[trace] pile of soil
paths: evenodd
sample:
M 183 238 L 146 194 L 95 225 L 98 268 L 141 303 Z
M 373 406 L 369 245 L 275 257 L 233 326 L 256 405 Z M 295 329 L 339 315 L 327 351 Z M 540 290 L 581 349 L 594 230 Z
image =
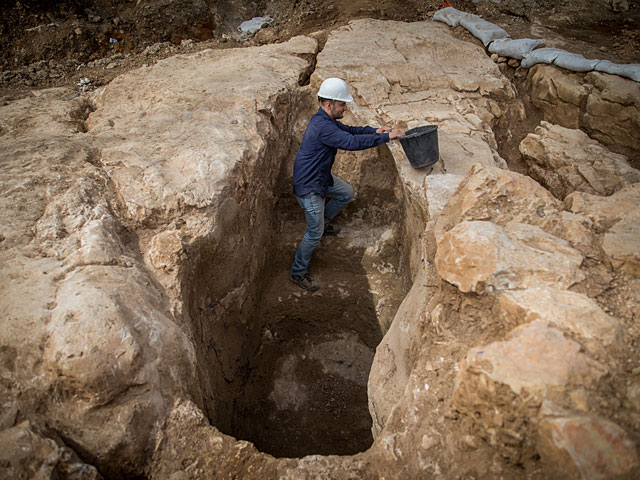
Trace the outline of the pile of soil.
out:
M 225 48 L 285 41 L 294 36 L 336 28 L 358 18 L 386 19 L 410 22 L 430 19 L 443 4 L 450 3 L 459 10 L 476 14 L 503 27 L 515 38 L 530 36 L 560 36 L 568 42 L 566 49 L 593 58 L 603 58 L 618 63 L 637 63 L 640 59 L 640 6 L 631 4 L 627 11 L 615 12 L 607 2 L 597 0 L 556 2 L 552 1 L 509 0 L 497 3 L 487 0 L 444 2 L 437 0 L 383 0 L 373 3 L 363 0 L 264 0 L 249 2 L 234 0 L 125 0 L 55 1 L 18 0 L 4 6 L 0 25 L 2 42 L 0 50 L 0 100 L 6 101 L 26 95 L 31 89 L 75 85 L 82 92 L 103 85 L 124 71 L 153 63 L 166 56 L 209 48 Z M 275 20 L 251 38 L 241 38 L 237 25 L 255 16 L 270 16 Z

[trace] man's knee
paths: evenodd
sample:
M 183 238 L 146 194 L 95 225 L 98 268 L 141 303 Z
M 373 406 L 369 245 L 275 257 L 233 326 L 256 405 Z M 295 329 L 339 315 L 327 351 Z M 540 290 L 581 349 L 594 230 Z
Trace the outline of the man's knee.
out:
M 348 189 L 346 195 L 347 198 L 346 199 L 347 203 L 352 201 L 354 197 L 354 192 L 355 194 L 353 187 L 352 188 L 349 184 L 348 187 Z
M 318 231 L 311 231 L 307 230 L 304 235 L 303 240 L 304 241 L 309 245 L 317 246 L 317 245 L 320 241 L 322 237 L 323 232 L 322 231 L 316 232 Z
M 307 241 L 311 243 L 317 244 L 323 236 L 324 230 L 324 220 L 323 222 L 319 222 L 313 225 L 307 225 L 307 227 L 304 236 Z
M 348 184 L 344 183 L 344 184 L 341 189 L 337 198 L 340 202 L 345 204 L 350 202 L 353 200 L 354 196 L 354 189 Z

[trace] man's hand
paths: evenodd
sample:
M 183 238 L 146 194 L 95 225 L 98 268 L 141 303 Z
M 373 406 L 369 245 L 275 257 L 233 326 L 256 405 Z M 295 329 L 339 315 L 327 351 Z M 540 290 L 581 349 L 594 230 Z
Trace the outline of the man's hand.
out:
M 389 139 L 391 140 L 395 139 L 399 137 L 404 137 L 406 134 L 404 130 L 396 129 L 394 130 L 390 130 L 389 133 Z
M 396 138 L 405 136 L 405 131 L 403 130 L 397 129 L 393 130 L 391 127 L 384 125 L 386 126 L 379 127 L 376 131 L 376 133 L 389 133 L 389 137 L 391 141 L 392 140 Z

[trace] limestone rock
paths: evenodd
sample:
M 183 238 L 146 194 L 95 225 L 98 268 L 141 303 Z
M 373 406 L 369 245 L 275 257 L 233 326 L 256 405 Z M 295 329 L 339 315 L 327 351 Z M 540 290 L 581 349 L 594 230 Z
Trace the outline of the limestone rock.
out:
M 562 204 L 557 200 L 546 190 L 530 178 L 520 174 L 499 168 L 474 165 L 463 182 L 443 210 L 437 221 L 434 231 L 438 240 L 450 229 L 462 221 L 470 221 L 477 220 L 490 221 L 499 225 L 504 225 L 510 222 L 528 223 L 534 225 L 542 225 L 548 221 L 548 217 L 555 215 L 562 209 Z
M 617 76 L 596 72 L 590 72 L 583 76 L 556 67 L 545 65 L 537 65 L 532 68 L 527 80 L 533 103 L 544 112 L 544 120 L 571 129 L 584 127 L 591 137 L 601 142 L 606 146 L 621 145 L 640 151 L 640 86 L 637 82 Z
M 602 244 L 602 248 L 606 257 L 615 269 L 621 269 L 640 277 L 640 222 L 633 223 L 621 221 L 614 225 L 604 236 Z
M 439 274 L 442 278 L 455 285 L 463 292 L 483 292 L 488 288 L 499 291 L 524 288 L 532 286 L 545 286 L 566 288 L 583 279 L 585 275 L 579 270 L 583 257 L 579 252 L 569 246 L 567 242 L 545 232 L 539 228 L 531 225 L 515 223 L 508 224 L 503 228 L 490 222 L 480 221 L 464 221 L 442 236 L 438 242 L 435 264 Z
M 535 321 L 547 324 L 554 324 L 557 328 L 578 334 L 589 343 L 601 344 L 606 347 L 618 345 L 622 337 L 622 330 L 618 321 L 608 315 L 591 299 L 581 294 L 561 289 L 545 287 L 533 287 L 522 290 L 512 290 L 501 293 L 499 301 L 503 317 L 510 325 L 518 325 Z
M 458 391 L 468 376 L 482 374 L 493 381 L 507 384 L 515 394 L 519 394 L 525 389 L 530 392 L 544 393 L 550 387 L 564 388 L 571 383 L 581 384 L 596 381 L 605 373 L 605 367 L 580 352 L 581 348 L 579 344 L 566 338 L 561 331 L 547 326 L 541 323 L 524 324 L 514 329 L 503 342 L 496 342 L 487 346 L 471 349 L 462 363 L 457 381 Z
M 73 118 L 84 109 L 81 100 L 65 101 L 64 96 L 70 92 L 64 89 L 52 89 L 40 92 L 39 97 L 31 96 L 0 107 L 0 156 L 3 167 L 0 178 L 5 194 L 0 197 L 0 206 L 4 212 L 13 212 L 3 217 L 2 244 L 3 249 L 27 246 L 34 236 L 34 226 L 43 215 L 50 199 L 69 188 L 74 178 L 90 177 L 88 160 L 92 157 L 91 149 L 85 142 L 76 141 L 81 125 Z M 65 228 L 59 219 L 52 218 L 49 227 L 52 236 L 60 238 L 66 236 Z M 71 174 L 75 169 L 77 177 Z
M 604 233 L 601 245 L 602 251 L 606 259 L 614 268 L 623 270 L 635 275 L 640 275 L 640 245 L 638 240 L 640 229 L 640 182 L 624 188 L 609 197 L 602 197 L 579 192 L 571 193 L 565 200 L 565 204 L 571 211 L 586 217 L 592 221 L 597 232 Z
M 148 278 L 135 268 L 95 266 L 88 266 L 71 272 L 59 286 L 48 329 L 48 339 L 42 356 L 45 377 L 51 391 L 56 392 L 49 407 L 50 423 L 85 451 L 101 452 L 104 471 L 115 471 L 112 462 L 120 462 L 119 469 L 135 470 L 136 463 L 141 463 L 156 419 L 164 416 L 166 397 L 175 392 L 195 390 L 189 383 L 189 373 L 195 369 L 194 351 L 184 332 L 178 329 L 162 302 L 162 296 L 151 286 Z M 98 430 L 86 429 L 85 425 L 101 425 Z M 120 417 L 120 422 L 109 422 L 113 417 Z
M 594 138 L 605 144 L 616 144 L 626 146 L 636 150 L 640 150 L 640 83 L 615 75 L 611 75 L 594 71 L 586 74 L 584 80 L 594 86 L 587 100 L 584 121 L 587 132 Z
M 567 417 L 547 417 L 540 422 L 539 431 L 538 450 L 542 457 L 545 470 L 549 475 L 572 479 L 597 478 L 612 478 L 629 473 L 638 463 L 635 443 L 624 430 L 614 423 L 601 418 L 582 416 L 571 416 Z
M 418 273 L 411 289 L 400 306 L 390 328 L 376 349 L 376 353 L 371 370 L 368 385 L 369 408 L 373 421 L 372 433 L 376 438 L 384 426 L 393 408 L 398 402 L 408 383 L 410 374 L 417 359 L 415 356 L 409 356 L 406 352 L 415 351 L 421 341 L 420 334 L 421 324 L 428 321 L 430 316 L 426 311 L 426 305 L 429 300 L 428 289 L 425 285 L 429 283 L 429 274 L 422 268 Z
M 584 105 L 590 92 L 589 88 L 578 81 L 577 75 L 565 72 L 561 69 L 551 66 L 539 64 L 531 68 L 527 78 L 528 90 L 535 105 L 543 111 L 545 120 L 572 129 L 579 128 L 583 112 L 581 106 Z
M 84 463 L 69 449 L 59 445 L 51 439 L 43 437 L 34 430 L 27 420 L 11 428 L 0 431 L 0 478 L 23 480 L 51 480 L 62 478 L 73 480 L 98 480 L 103 478 L 94 467 Z
M 55 89 L 7 106 L 2 113 L 5 128 L 0 139 L 3 145 L 3 184 L 19 186 L 4 197 L 3 227 L 8 225 L 7 239 L 0 250 L 2 277 L 7 280 L 0 283 L 2 319 L 0 345 L 11 347 L 14 367 L 2 373 L 11 382 L 15 403 L 6 405 L 9 410 L 16 408 L 27 418 L 46 416 L 47 424 L 73 443 L 89 451 L 103 472 L 127 474 L 138 470 L 155 423 L 164 411 L 162 396 L 186 388 L 198 399 L 197 389 L 182 383 L 194 366 L 184 332 L 177 331 L 162 299 L 148 277 L 132 266 L 139 263 L 135 252 L 126 247 L 122 237 L 123 228 L 110 208 L 106 185 L 108 179 L 94 164 L 96 151 L 81 131 L 79 120 L 87 107 L 80 101 L 63 101 L 68 92 Z M 148 343 L 153 336 L 164 342 L 162 355 Z M 171 332 L 167 337 L 159 331 L 158 317 Z M 143 378 L 148 372 L 162 372 L 166 375 Z M 13 128 L 14 122 L 21 117 L 22 128 Z M 21 186 L 26 180 L 31 182 L 28 188 Z M 171 376 L 183 385 L 172 384 Z M 138 309 L 147 309 L 146 318 Z M 39 116 L 47 108 L 51 113 Z
M 461 363 L 457 374 L 451 406 L 482 427 L 492 441 L 500 440 L 510 444 L 521 442 L 525 435 L 529 416 L 535 417 L 535 409 L 549 392 L 564 392 L 574 385 L 594 385 L 607 371 L 605 367 L 582 353 L 580 344 L 566 338 L 561 331 L 538 323 L 519 326 L 509 334 L 506 340 L 471 349 Z
M 318 59 L 322 73 L 350 72 L 355 77 L 349 82 L 362 100 L 359 104 L 375 106 L 407 103 L 408 98 L 415 100 L 435 97 L 426 89 L 466 92 L 479 92 L 483 94 L 498 93 L 502 96 L 514 93 L 491 60 L 476 54 L 482 51 L 478 46 L 456 41 L 446 26 L 428 22 L 403 23 L 364 19 L 350 22 L 348 26 L 338 29 L 332 33 Z M 374 40 L 378 49 L 375 58 L 368 57 L 368 61 L 358 61 L 367 57 L 367 50 Z M 430 60 L 447 58 L 446 69 L 443 63 Z M 383 37 L 377 35 L 382 29 L 389 34 Z M 351 40 L 356 43 L 350 48 L 345 40 Z M 354 68 L 344 68 L 348 61 Z M 325 62 L 325 58 L 335 58 L 330 62 Z M 436 42 L 431 45 L 427 41 Z M 368 78 L 365 73 L 371 74 Z
M 309 64 L 302 56 L 315 54 L 317 43 L 310 38 L 297 37 L 284 44 L 262 46 L 258 55 L 254 49 L 206 50 L 190 55 L 171 57 L 149 68 L 122 75 L 94 94 L 96 110 L 87 120 L 88 128 L 97 145 L 101 146 L 100 161 L 113 181 L 124 203 L 126 215 L 137 224 L 162 221 L 169 222 L 175 214 L 191 207 L 201 208 L 216 204 L 225 188 L 242 189 L 243 179 L 241 175 L 230 175 L 240 161 L 256 161 L 256 153 L 265 149 L 268 120 L 276 113 L 272 105 L 288 90 L 294 90 Z M 267 118 L 267 125 L 256 122 L 256 118 Z M 185 83 L 189 88 L 176 88 Z M 185 72 L 194 72 L 184 79 Z M 163 102 L 157 102 L 159 94 Z
M 586 216 L 593 221 L 596 228 L 601 231 L 607 231 L 614 225 L 620 221 L 635 223 L 640 222 L 640 184 L 635 184 L 624 188 L 612 195 L 607 197 L 602 197 L 580 192 L 576 192 L 566 197 L 565 202 L 566 208 L 572 212 Z
M 543 121 L 536 129 L 534 133 L 528 135 L 520 144 L 520 151 L 529 165 L 530 173 L 556 196 L 560 199 L 575 191 L 579 191 L 606 196 L 614 193 L 623 187 L 640 181 L 640 172 L 629 165 L 625 156 L 611 152 L 598 142 L 591 139 L 582 131 L 569 129 Z
M 428 204 L 429 219 L 434 220 L 438 217 L 450 199 L 458 188 L 464 177 L 457 175 L 446 174 L 442 175 L 429 175 L 425 177 L 424 187 Z
M 562 204 L 537 182 L 524 175 L 499 168 L 475 165 L 437 218 L 433 231 L 437 239 L 462 220 L 489 220 L 501 226 L 514 221 L 538 226 L 547 232 L 566 240 L 583 254 L 592 257 L 600 257 L 600 251 L 597 246 L 597 239 L 593 231 L 593 222 L 587 217 L 562 210 Z

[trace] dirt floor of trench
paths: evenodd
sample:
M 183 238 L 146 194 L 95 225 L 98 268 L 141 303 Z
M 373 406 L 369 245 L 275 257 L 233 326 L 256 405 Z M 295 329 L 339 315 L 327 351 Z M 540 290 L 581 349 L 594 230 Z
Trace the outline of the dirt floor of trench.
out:
M 337 237 L 324 237 L 313 255 L 310 272 L 322 287 L 316 292 L 308 292 L 289 282 L 289 268 L 297 245 L 304 232 L 304 214 L 286 185 L 277 203 L 277 219 L 269 261 L 262 276 L 264 281 L 253 323 L 261 326 L 261 343 L 244 372 L 245 380 L 241 394 L 235 398 L 230 433 L 237 438 L 251 441 L 262 451 L 278 457 L 299 457 L 311 454 L 353 454 L 368 449 L 373 441 L 371 430 L 372 422 L 368 409 L 367 382 L 376 346 L 380 342 L 409 286 L 400 242 L 401 228 L 397 221 L 401 201 L 394 191 L 397 176 L 388 160 L 378 158 L 374 149 L 366 154 L 345 154 L 338 158 L 344 178 L 356 188 L 356 198 L 335 221 L 343 229 Z

